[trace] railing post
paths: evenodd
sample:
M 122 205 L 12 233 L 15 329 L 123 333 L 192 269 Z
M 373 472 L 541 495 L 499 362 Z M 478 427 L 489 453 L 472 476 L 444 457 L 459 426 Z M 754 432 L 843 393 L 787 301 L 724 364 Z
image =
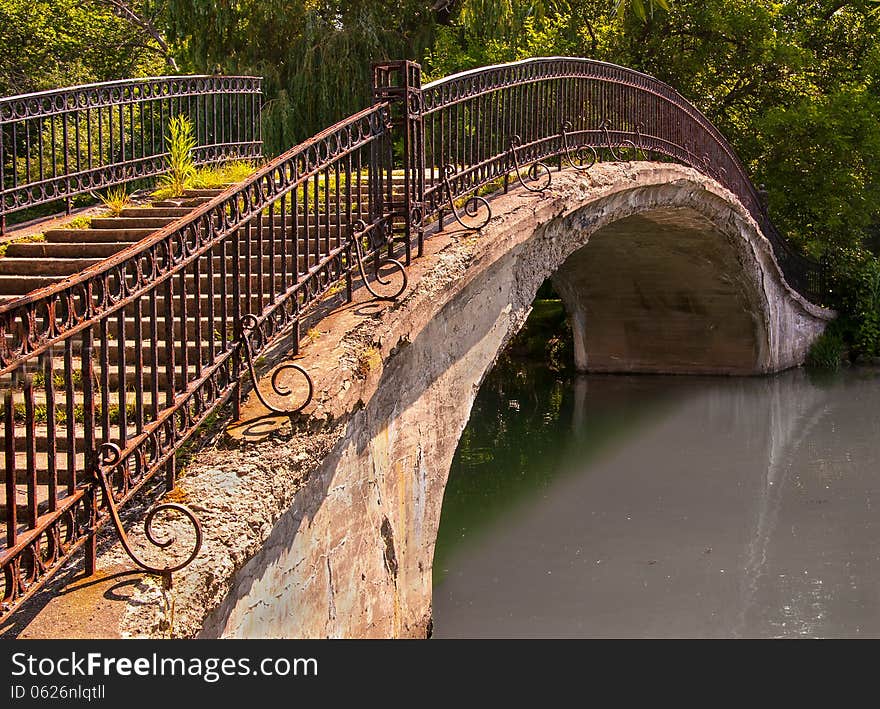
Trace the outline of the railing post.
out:
M 421 66 L 408 60 L 373 64 L 373 97 L 375 102 L 388 101 L 392 104 L 392 123 L 394 132 L 401 131 L 403 154 L 401 158 L 403 177 L 403 196 L 393 195 L 390 207 L 394 214 L 393 227 L 394 231 L 402 234 L 396 238 L 405 242 L 407 265 L 410 261 L 412 243 L 416 244 L 418 257 L 423 254 L 424 241 L 423 218 L 425 183 L 425 168 Z

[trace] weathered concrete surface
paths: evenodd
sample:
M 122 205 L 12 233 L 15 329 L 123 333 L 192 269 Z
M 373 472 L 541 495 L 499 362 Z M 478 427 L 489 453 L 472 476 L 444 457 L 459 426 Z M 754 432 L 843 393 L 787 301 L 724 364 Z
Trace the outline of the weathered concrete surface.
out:
M 453 231 L 428 241 L 428 254 L 411 267 L 412 290 L 397 304 L 383 308 L 359 304 L 339 310 L 321 325 L 322 336 L 306 348 L 301 363 L 313 373 L 319 393 L 304 419 L 292 428 L 281 426 L 270 440 L 201 454 L 189 467 L 179 486 L 185 498 L 201 516 L 206 537 L 202 553 L 161 603 L 131 603 L 124 634 L 217 637 L 424 637 L 430 629 L 433 550 L 448 469 L 480 382 L 509 338 L 522 325 L 539 285 L 565 263 L 562 278 L 575 284 L 573 255 L 604 227 L 637 214 L 656 223 L 685 209 L 688 219 L 701 219 L 700 237 L 729 243 L 708 252 L 715 268 L 735 255 L 742 271 L 726 277 L 746 284 L 717 292 L 719 302 L 727 296 L 735 302 L 706 312 L 722 315 L 754 305 L 765 309 L 755 318 L 737 317 L 732 324 L 743 345 L 727 340 L 732 371 L 744 371 L 751 356 L 758 372 L 795 364 L 831 314 L 804 302 L 783 284 L 768 245 L 740 205 L 717 184 L 682 166 L 635 163 L 597 166 L 589 175 L 555 173 L 553 187 L 543 198 L 518 191 L 493 200 L 494 220 L 480 235 Z M 587 313 L 599 292 L 591 290 L 584 309 Z

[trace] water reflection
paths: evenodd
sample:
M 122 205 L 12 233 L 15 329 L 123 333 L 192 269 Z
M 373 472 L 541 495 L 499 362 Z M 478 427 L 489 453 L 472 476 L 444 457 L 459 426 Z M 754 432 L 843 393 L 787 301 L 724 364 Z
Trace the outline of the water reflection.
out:
M 880 482 L 877 404 L 880 399 L 880 378 L 856 372 L 816 385 L 800 370 L 770 378 L 590 377 L 559 380 L 545 370 L 510 367 L 493 372 L 482 388 L 454 462 L 446 494 L 435 562 L 434 622 L 436 636 L 479 637 L 763 637 L 880 635 L 880 604 L 875 591 L 880 575 L 880 528 L 871 507 Z

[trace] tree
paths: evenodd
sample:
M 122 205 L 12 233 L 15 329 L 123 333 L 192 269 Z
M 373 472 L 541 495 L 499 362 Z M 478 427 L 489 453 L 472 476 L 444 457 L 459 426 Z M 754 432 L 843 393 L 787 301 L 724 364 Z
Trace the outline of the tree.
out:
M 110 8 L 91 1 L 84 3 L 77 0 L 0 0 L 0 95 L 10 95 L 83 83 L 162 73 L 164 64 L 155 42 L 141 33 L 134 32 L 128 22 L 114 15 Z
M 210 71 L 219 66 L 226 73 L 254 73 L 264 76 L 269 108 L 264 134 L 268 151 L 280 151 L 368 104 L 370 97 L 370 64 L 375 61 L 406 58 L 417 59 L 430 41 L 435 18 L 430 4 L 421 0 L 404 0 L 391 4 L 374 0 L 245 0 L 234 3 L 217 3 L 212 0 L 169 0 L 169 35 L 178 42 L 186 68 L 196 71 Z

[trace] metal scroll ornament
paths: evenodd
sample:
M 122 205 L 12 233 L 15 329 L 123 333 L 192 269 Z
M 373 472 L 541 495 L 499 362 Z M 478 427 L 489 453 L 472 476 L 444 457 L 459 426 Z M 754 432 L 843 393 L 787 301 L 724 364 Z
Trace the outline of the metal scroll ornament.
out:
M 201 526 L 193 512 L 183 505 L 175 503 L 162 503 L 154 506 L 148 511 L 144 521 L 145 536 L 150 543 L 161 549 L 167 549 L 177 542 L 177 536 L 158 536 L 153 528 L 153 524 L 159 514 L 173 511 L 182 515 L 194 529 L 193 547 L 188 556 L 179 562 L 160 567 L 154 566 L 145 562 L 137 556 L 123 527 L 108 476 L 108 472 L 120 464 L 122 457 L 120 447 L 113 443 L 105 443 L 100 446 L 97 462 L 93 470 L 93 477 L 101 491 L 112 522 L 123 548 L 136 565 L 148 572 L 160 575 L 163 579 L 166 588 L 171 588 L 172 573 L 182 569 L 191 563 L 196 557 L 201 547 L 203 538 Z
M 307 386 L 307 394 L 303 401 L 298 406 L 291 408 L 280 408 L 270 403 L 263 395 L 258 385 L 258 380 L 255 369 L 251 338 L 254 332 L 258 329 L 259 323 L 257 317 L 252 314 L 245 314 L 241 320 L 241 342 L 254 391 L 260 402 L 272 413 L 287 415 L 293 415 L 299 413 L 311 402 L 314 392 L 313 382 L 307 371 L 299 365 L 293 362 L 285 362 L 275 369 L 270 379 L 270 383 L 274 393 L 281 397 L 289 397 L 293 395 L 291 388 L 279 384 L 279 378 L 282 373 L 289 371 L 295 371 L 305 379 Z
M 376 254 L 377 261 L 375 269 L 375 277 L 377 282 L 383 286 L 393 283 L 390 278 L 384 277 L 381 273 L 381 268 L 389 266 L 401 274 L 402 280 L 400 287 L 392 294 L 384 295 L 373 289 L 367 278 L 364 263 L 364 258 L 361 241 L 367 229 L 365 222 L 359 219 L 352 226 L 353 239 L 358 269 L 364 285 L 370 294 L 380 300 L 394 301 L 405 291 L 408 285 L 408 278 L 405 268 L 401 262 L 392 258 L 380 258 Z
M 615 146 L 611 135 L 612 121 L 609 119 L 605 119 L 600 123 L 600 128 L 603 134 L 604 143 L 613 160 L 619 162 L 628 162 L 617 149 L 622 147 L 633 151 L 633 159 L 637 158 L 642 151 L 634 141 L 628 139 L 621 142 L 620 146 Z M 636 139 L 641 143 L 641 124 L 635 126 Z
M 519 158 L 517 150 L 522 145 L 522 141 L 519 135 L 513 135 L 508 139 L 509 151 L 509 158 L 515 172 L 518 181 L 522 187 L 531 192 L 536 193 L 543 193 L 550 186 L 552 179 L 552 175 L 548 166 L 542 162 L 538 161 L 531 164 L 526 173 L 529 180 L 533 183 L 541 182 L 537 186 L 528 184 L 524 179 L 520 167 Z
M 475 195 L 468 197 L 463 206 L 463 214 L 471 219 L 475 219 L 483 208 L 486 214 L 479 222 L 468 224 L 462 218 L 457 208 L 453 197 L 454 193 L 450 179 L 455 176 L 456 172 L 454 165 L 448 164 L 444 166 L 443 190 L 451 212 L 456 221 L 463 227 L 470 230 L 479 230 L 486 226 L 492 218 L 492 210 L 487 200 L 481 196 Z
M 572 131 L 572 123 L 569 121 L 564 121 L 561 131 L 563 148 L 563 157 L 570 166 L 576 170 L 585 172 L 594 166 L 598 160 L 598 154 L 594 147 L 587 145 L 583 145 L 572 147 L 569 142 L 569 136 Z

